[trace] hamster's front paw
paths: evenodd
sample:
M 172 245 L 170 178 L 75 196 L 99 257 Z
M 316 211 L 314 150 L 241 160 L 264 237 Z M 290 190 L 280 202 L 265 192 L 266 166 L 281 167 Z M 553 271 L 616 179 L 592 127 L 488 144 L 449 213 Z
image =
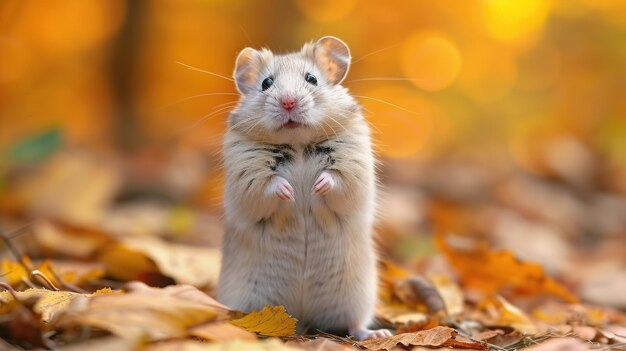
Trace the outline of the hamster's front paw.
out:
M 295 201 L 293 188 L 287 180 L 280 176 L 274 175 L 269 184 L 266 192 L 271 196 L 277 196 L 279 199 L 287 201 Z
M 332 174 L 326 171 L 322 171 L 321 173 L 315 182 L 313 187 L 312 194 L 316 194 L 320 196 L 324 196 L 334 188 L 336 183 Z

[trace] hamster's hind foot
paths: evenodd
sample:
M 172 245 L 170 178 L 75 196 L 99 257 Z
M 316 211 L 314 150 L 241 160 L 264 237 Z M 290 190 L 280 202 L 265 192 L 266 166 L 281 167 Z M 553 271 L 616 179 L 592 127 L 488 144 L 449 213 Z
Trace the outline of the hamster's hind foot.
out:
M 372 330 L 365 328 L 355 328 L 349 330 L 350 334 L 360 341 L 372 339 L 391 337 L 393 334 L 389 330 L 385 329 Z

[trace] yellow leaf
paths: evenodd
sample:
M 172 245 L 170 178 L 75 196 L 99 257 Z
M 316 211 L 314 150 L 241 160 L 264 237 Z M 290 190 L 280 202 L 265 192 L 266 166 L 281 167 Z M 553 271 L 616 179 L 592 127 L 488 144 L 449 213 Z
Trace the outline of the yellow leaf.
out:
M 483 304 L 485 308 L 494 310 L 497 318 L 497 322 L 502 325 L 508 325 L 523 333 L 530 335 L 536 334 L 538 330 L 536 326 L 526 314 L 520 309 L 509 302 L 501 296 L 498 296 L 494 299 L 490 299 L 484 302 Z
M 100 258 L 100 260 L 106 265 L 107 274 L 112 277 L 124 281 L 137 280 L 142 273 L 151 273 L 159 271 L 154 262 L 144 255 L 138 250 L 132 249 L 120 244 L 113 244 L 104 250 Z
M 2 260 L 2 273 L 8 284 L 12 286 L 16 286 L 22 283 L 22 277 L 28 278 L 29 274 L 19 262 L 10 260 L 6 258 Z
M 254 311 L 241 318 L 231 320 L 231 323 L 248 331 L 256 333 L 263 336 L 270 336 L 281 337 L 293 335 L 296 333 L 296 326 L 297 320 L 286 313 L 284 306 L 266 306 L 260 311 Z
M 193 327 L 189 329 L 189 334 L 196 337 L 212 341 L 222 341 L 245 340 L 257 340 L 256 334 L 249 332 L 226 321 L 217 321 Z
M 137 279 L 138 275 L 142 273 L 158 271 L 164 275 L 173 278 L 177 283 L 188 284 L 198 287 L 203 287 L 216 284 L 219 273 L 221 257 L 219 250 L 205 247 L 197 247 L 170 243 L 155 237 L 141 236 L 143 237 L 128 237 L 112 247 L 103 254 L 102 258 L 107 267 L 109 274 L 119 279 L 126 280 Z
M 28 290 L 16 292 L 17 298 L 22 301 L 31 298 L 36 298 L 38 299 L 34 306 L 34 311 L 41 314 L 42 317 L 42 321 L 48 323 L 60 312 L 66 309 L 77 299 L 85 299 L 89 297 L 89 295 L 65 291 L 55 291 L 43 289 L 28 289 Z M 7 303 L 13 300 L 13 296 L 7 291 L 0 292 L 0 306 L 1 304 L 0 313 L 4 313 L 9 312 L 3 309 L 8 308 Z

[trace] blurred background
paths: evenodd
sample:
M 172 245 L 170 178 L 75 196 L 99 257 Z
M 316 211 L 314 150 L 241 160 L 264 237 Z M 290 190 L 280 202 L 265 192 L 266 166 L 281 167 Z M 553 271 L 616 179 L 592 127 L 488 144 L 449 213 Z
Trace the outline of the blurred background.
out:
M 189 66 L 230 77 L 237 53 L 246 46 L 271 48 L 275 53 L 296 50 L 304 43 L 328 34 L 348 42 L 354 59 L 345 85 L 363 103 L 375 137 L 383 186 L 379 240 L 383 253 L 400 262 L 413 262 L 437 254 L 431 234 L 443 231 L 512 251 L 519 257 L 538 262 L 587 299 L 625 308 L 626 260 L 626 25 L 626 2 L 618 0 L 573 0 L 379 1 L 331 0 L 260 1 L 192 0 L 185 1 L 61 0 L 52 2 L 4 0 L 0 7 L 0 228 L 7 234 L 25 224 L 46 220 L 62 228 L 94 228 L 118 235 L 157 235 L 176 241 L 217 246 L 221 236 L 221 196 L 223 180 L 220 150 L 228 112 L 238 98 L 233 82 L 189 68 Z

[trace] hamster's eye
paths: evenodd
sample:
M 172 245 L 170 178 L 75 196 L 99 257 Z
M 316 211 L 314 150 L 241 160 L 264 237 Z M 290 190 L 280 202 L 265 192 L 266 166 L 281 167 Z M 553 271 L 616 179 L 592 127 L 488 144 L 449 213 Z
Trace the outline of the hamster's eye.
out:
M 311 74 L 310 73 L 306 73 L 305 76 L 305 81 L 313 85 L 317 86 L 317 78 Z
M 272 86 L 273 82 L 274 82 L 272 77 L 268 77 L 264 79 L 262 83 L 262 90 L 264 91 L 268 89 L 268 88 Z

